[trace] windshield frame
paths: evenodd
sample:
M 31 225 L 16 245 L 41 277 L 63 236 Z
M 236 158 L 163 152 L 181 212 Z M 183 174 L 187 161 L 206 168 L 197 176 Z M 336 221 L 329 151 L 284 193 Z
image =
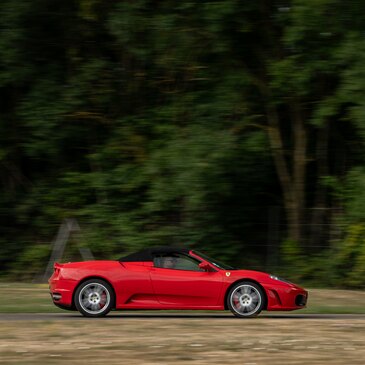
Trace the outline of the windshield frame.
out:
M 218 260 L 212 258 L 198 251 L 194 250 L 192 250 L 192 253 L 197 256 L 213 265 L 216 268 L 220 270 L 237 270 L 237 269 Z

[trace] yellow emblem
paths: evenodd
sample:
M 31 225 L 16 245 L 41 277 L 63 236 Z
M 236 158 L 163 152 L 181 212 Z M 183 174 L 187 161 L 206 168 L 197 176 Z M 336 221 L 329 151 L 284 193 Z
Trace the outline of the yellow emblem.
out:
M 229 277 L 231 273 L 230 272 L 226 272 L 226 276 Z

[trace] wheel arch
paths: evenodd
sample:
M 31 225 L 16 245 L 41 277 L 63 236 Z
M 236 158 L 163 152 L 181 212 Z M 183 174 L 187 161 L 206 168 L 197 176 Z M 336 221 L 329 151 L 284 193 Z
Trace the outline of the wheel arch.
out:
M 75 294 L 78 288 L 85 282 L 92 279 L 96 279 L 101 280 L 109 284 L 113 291 L 114 297 L 113 309 L 115 309 L 117 298 L 115 289 L 112 283 L 107 279 L 101 276 L 95 275 L 91 275 L 81 279 L 75 287 L 72 296 L 72 308 L 75 308 L 76 310 L 75 301 Z
M 265 310 L 267 309 L 268 301 L 267 294 L 265 288 L 257 281 L 251 278 L 240 278 L 229 285 L 229 286 L 226 290 L 224 297 L 224 309 L 227 310 L 229 309 L 227 303 L 227 301 L 228 295 L 232 287 L 241 282 L 250 282 L 255 284 L 259 286 L 262 290 L 264 294 L 264 305 L 262 309 Z

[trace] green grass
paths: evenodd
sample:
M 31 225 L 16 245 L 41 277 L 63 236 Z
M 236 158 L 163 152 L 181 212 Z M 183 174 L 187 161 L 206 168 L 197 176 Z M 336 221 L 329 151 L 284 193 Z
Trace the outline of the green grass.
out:
M 0 313 L 45 313 L 62 312 L 62 310 L 56 307 L 53 303 L 49 293 L 48 285 L 46 284 L 4 283 L 0 283 Z
M 332 314 L 330 313 L 349 314 L 365 314 L 365 291 L 346 290 L 330 289 L 309 289 L 309 298 L 307 307 L 299 312 L 302 313 L 325 313 Z
M 0 313 L 48 313 L 65 312 L 53 305 L 50 295 L 47 284 L 4 283 L 0 283 Z M 319 313 L 360 314 L 365 314 L 365 291 L 361 291 L 326 289 L 309 289 L 309 296 L 308 307 L 296 313 Z

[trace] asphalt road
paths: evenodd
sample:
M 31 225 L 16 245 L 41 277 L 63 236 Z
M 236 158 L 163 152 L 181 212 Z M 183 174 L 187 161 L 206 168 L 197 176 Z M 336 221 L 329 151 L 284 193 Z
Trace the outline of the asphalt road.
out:
M 228 312 L 224 313 L 194 313 L 190 312 L 185 314 L 183 313 L 156 312 L 155 313 L 139 311 L 120 311 L 110 313 L 107 317 L 95 319 L 97 320 L 104 319 L 104 320 L 123 319 L 133 318 L 134 319 L 158 319 L 162 318 L 183 319 L 202 319 L 206 318 L 213 319 L 227 319 L 249 321 L 252 319 L 238 319 Z M 63 313 L 0 313 L 0 321 L 40 321 L 44 320 L 48 321 L 87 320 L 96 320 L 81 316 L 78 312 L 67 312 Z M 278 313 L 273 314 L 262 314 L 255 319 L 263 319 L 268 318 L 272 319 L 299 320 L 311 320 L 315 319 L 328 320 L 346 319 L 350 320 L 359 319 L 365 320 L 365 314 L 286 314 Z

